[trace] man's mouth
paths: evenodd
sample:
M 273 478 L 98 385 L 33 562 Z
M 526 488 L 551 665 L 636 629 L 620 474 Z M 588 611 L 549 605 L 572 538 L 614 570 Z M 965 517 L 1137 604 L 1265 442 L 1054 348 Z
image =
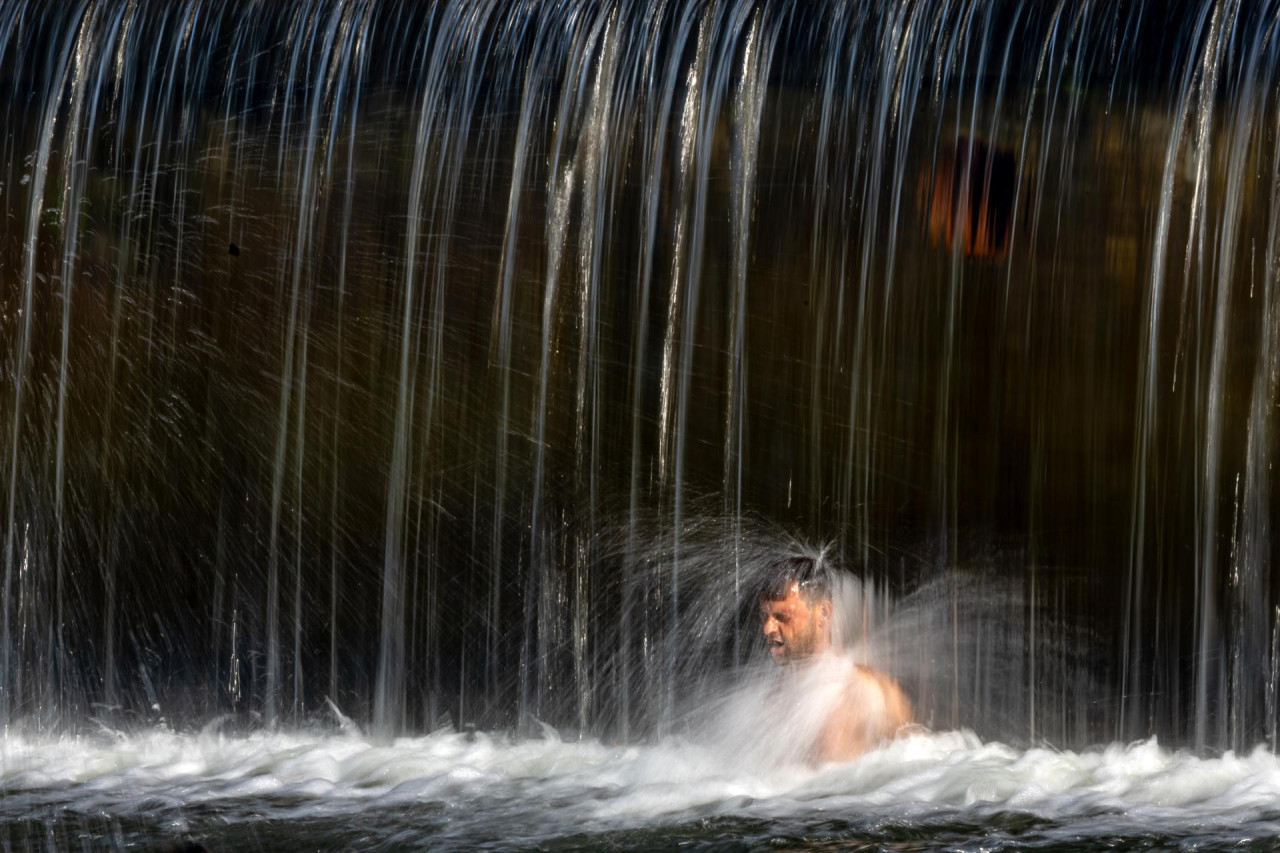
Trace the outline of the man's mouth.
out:
M 781 651 L 785 644 L 783 640 L 779 639 L 772 639 L 767 641 L 767 646 L 770 653 L 771 654 L 775 655 Z

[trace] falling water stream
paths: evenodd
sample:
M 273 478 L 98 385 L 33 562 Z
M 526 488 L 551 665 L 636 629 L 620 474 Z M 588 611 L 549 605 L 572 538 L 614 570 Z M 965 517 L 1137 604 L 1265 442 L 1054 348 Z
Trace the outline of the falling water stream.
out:
M 1272 583 L 1280 378 L 1280 3 L 1273 0 L 289 0 L 0 0 L 0 809 L 0 846 L 146 850 L 189 840 L 213 849 L 581 849 L 692 846 L 890 849 L 1270 848 L 1280 836 L 1280 591 Z M 754 599 L 762 573 L 798 541 L 827 544 L 848 572 L 852 646 L 900 680 L 927 729 L 848 763 L 812 766 L 786 750 L 788 714 L 771 707 Z

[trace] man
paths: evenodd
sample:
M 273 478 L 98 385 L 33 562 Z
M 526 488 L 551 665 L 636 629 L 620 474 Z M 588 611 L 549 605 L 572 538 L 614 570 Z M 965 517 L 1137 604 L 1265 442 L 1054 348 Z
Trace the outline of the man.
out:
M 787 668 L 793 677 L 793 690 L 812 704 L 817 704 L 814 737 L 809 757 L 816 762 L 848 760 L 894 737 L 899 731 L 912 724 L 911 705 L 896 681 L 881 671 L 855 662 L 846 654 L 840 654 L 833 591 L 834 572 L 823 555 L 796 555 L 782 560 L 759 596 L 762 629 L 769 653 L 776 665 Z

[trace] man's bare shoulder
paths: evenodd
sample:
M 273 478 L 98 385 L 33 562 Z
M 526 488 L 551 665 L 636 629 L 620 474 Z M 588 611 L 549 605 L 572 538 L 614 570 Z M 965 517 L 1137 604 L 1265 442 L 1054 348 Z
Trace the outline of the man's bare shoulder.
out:
M 901 727 L 913 722 L 911 703 L 897 681 L 884 672 L 864 664 L 854 664 L 849 684 L 850 702 L 859 704 L 876 717 L 881 737 L 890 737 Z
M 817 745 L 817 760 L 847 760 L 895 737 L 899 732 L 913 723 L 911 705 L 903 690 L 891 676 L 870 666 L 855 663 L 848 671 L 847 681 L 843 690 L 844 698 L 832 712 Z

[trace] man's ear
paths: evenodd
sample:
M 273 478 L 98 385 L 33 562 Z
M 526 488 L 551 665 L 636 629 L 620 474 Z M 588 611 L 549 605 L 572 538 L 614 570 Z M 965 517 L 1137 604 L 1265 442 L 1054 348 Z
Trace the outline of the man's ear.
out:
M 818 603 L 817 608 L 821 623 L 824 625 L 830 621 L 833 611 L 833 606 L 830 600 L 824 599 Z

